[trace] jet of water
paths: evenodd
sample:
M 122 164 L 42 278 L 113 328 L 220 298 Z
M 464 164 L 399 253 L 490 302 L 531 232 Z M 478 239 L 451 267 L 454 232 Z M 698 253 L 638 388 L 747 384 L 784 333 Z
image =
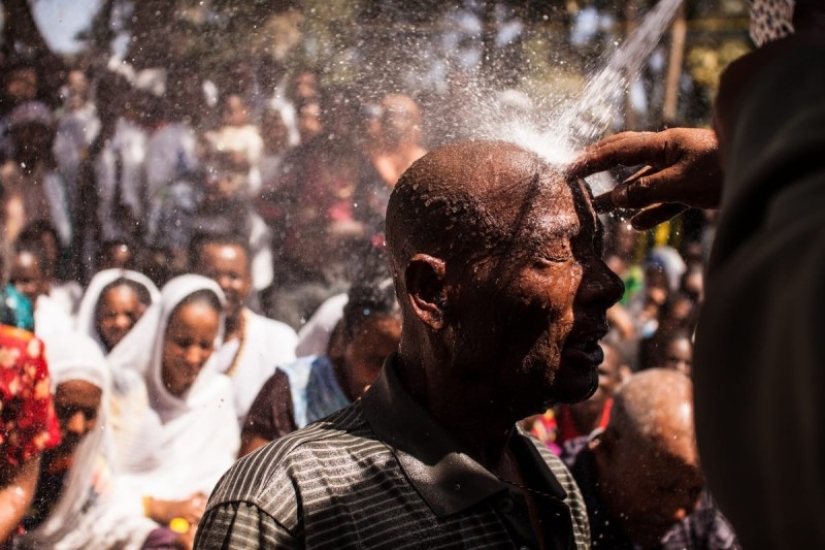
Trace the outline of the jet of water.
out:
M 549 162 L 562 165 L 572 160 L 577 150 L 596 141 L 604 135 L 623 108 L 625 97 L 632 82 L 637 79 L 643 67 L 673 18 L 682 0 L 662 0 L 645 16 L 643 21 L 609 59 L 603 69 L 593 77 L 578 96 L 562 102 L 547 113 L 537 115 L 536 110 L 515 115 L 509 113 L 503 117 L 500 103 L 488 99 L 489 110 L 483 109 L 480 137 L 487 139 L 499 139 L 512 142 L 538 154 Z

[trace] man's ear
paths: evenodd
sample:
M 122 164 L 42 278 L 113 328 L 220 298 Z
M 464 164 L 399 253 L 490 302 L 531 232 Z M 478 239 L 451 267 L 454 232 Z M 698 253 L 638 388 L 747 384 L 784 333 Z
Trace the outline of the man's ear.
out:
M 445 315 L 447 308 L 447 295 L 445 286 L 446 266 L 443 260 L 424 254 L 417 254 L 409 261 L 404 274 L 405 278 L 404 282 L 410 304 L 415 315 L 426 325 L 436 331 L 441 330 L 445 325 Z

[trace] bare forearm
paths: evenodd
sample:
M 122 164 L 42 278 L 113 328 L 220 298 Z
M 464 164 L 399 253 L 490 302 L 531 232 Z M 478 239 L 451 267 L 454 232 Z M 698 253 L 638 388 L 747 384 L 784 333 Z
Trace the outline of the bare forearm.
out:
M 38 457 L 29 460 L 22 465 L 14 469 L 4 476 L 8 481 L 0 490 L 0 541 L 6 541 L 14 531 L 27 512 L 35 493 L 40 466 L 40 459 Z

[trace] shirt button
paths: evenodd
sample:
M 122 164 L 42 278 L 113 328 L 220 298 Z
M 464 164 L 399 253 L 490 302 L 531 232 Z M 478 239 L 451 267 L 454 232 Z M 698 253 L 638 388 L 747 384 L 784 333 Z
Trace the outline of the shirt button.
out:
M 514 504 L 513 500 L 509 497 L 503 497 L 499 502 L 499 510 L 504 513 L 508 513 L 512 512 L 514 508 Z

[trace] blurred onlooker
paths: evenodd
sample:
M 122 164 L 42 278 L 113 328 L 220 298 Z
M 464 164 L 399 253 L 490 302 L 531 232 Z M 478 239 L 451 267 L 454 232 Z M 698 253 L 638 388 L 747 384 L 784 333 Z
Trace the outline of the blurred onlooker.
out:
M 321 111 L 321 104 L 318 98 L 312 97 L 301 101 L 296 107 L 296 122 L 301 144 L 308 143 L 323 132 L 323 125 Z
M 62 89 L 63 109 L 59 114 L 53 150 L 59 170 L 65 183 L 70 205 L 78 204 L 78 181 L 83 160 L 88 154 L 88 149 L 96 138 L 101 128 L 95 104 L 90 100 L 90 84 L 84 71 L 75 69 L 68 72 L 66 85 Z
M 263 153 L 261 157 L 259 166 L 261 183 L 265 186 L 275 180 L 286 152 L 290 147 L 289 130 L 280 110 L 269 107 L 263 111 L 260 124 L 260 134 L 263 141 Z
M 124 239 L 112 239 L 101 242 L 99 246 L 96 261 L 97 271 L 116 268 L 123 269 L 134 269 L 136 261 L 134 246 L 128 241 Z
M 655 369 L 633 375 L 615 396 L 609 423 L 603 432 L 571 442 L 566 446 L 566 459 L 584 497 L 590 522 L 592 548 L 615 550 L 656 549 L 676 549 L 719 550 L 740 548 L 736 535 L 705 489 L 695 440 L 692 387 L 688 377 L 674 371 Z
M 294 361 L 297 336 L 294 330 L 286 324 L 256 314 L 246 306 L 253 291 L 251 267 L 252 259 L 247 239 L 229 234 L 198 234 L 191 240 L 189 251 L 189 270 L 212 279 L 221 287 L 225 295 L 224 344 L 215 351 L 217 370 L 231 378 L 233 384 L 235 409 L 240 424 L 263 384 L 274 372 L 276 366 Z
M 360 397 L 379 375 L 386 357 L 397 349 L 401 333 L 400 309 L 397 303 L 388 267 L 374 263 L 374 270 L 365 271 L 349 291 L 344 313 L 329 341 L 326 354 L 301 357 L 291 364 L 279 365 L 279 369 L 265 384 L 252 404 L 243 426 L 241 456 L 295 429 L 320 419 L 346 406 Z
M 2 88 L 0 88 L 0 160 L 4 161 L 14 155 L 14 145 L 9 134 L 9 116 L 12 110 L 23 103 L 36 100 L 39 92 L 39 75 L 35 65 L 24 60 L 17 60 L 7 64 L 3 69 L 2 82 Z
M 93 179 L 97 210 L 89 215 L 95 217 L 100 240 L 123 239 L 139 239 L 145 232 L 143 221 L 146 214 L 145 195 L 145 181 L 143 166 L 146 154 L 147 133 L 140 120 L 144 96 L 136 90 L 125 76 L 107 70 L 97 81 L 97 106 L 101 124 L 101 129 L 96 140 L 89 148 L 89 164 L 86 177 Z
M 390 194 L 401 174 L 414 162 L 427 153 L 422 145 L 421 126 L 422 122 L 420 110 L 416 102 L 408 96 L 397 94 L 392 94 L 383 98 L 380 104 L 380 117 L 378 121 L 378 140 L 370 152 L 369 161 L 375 173 L 373 177 L 362 175 L 360 193 L 365 194 L 364 199 L 370 210 L 369 214 L 364 215 L 372 233 L 383 233 L 383 223 Z
M 49 285 L 48 295 L 67 312 L 72 314 L 76 311 L 82 292 L 81 285 L 65 276 L 68 268 L 67 264 L 70 259 L 66 253 L 72 251 L 62 247 L 56 228 L 51 223 L 45 220 L 39 220 L 24 227 L 18 237 L 18 244 L 25 246 L 32 242 L 44 249 L 46 260 L 46 265 L 42 266 Z
M 60 303 L 49 296 L 50 284 L 45 266 L 48 261 L 44 248 L 37 242 L 17 243 L 16 252 L 11 262 L 10 281 L 33 305 L 34 325 L 34 333 L 49 346 L 54 339 L 58 339 L 73 328 L 72 312 L 65 310 Z
M 265 308 L 271 317 L 280 319 L 298 329 L 327 297 L 346 289 L 349 268 L 360 260 L 353 252 L 365 239 L 365 227 L 357 218 L 357 193 L 363 162 L 356 138 L 359 104 L 353 89 L 341 88 L 327 91 L 323 99 L 324 133 L 290 151 L 284 159 L 280 176 L 263 190 L 256 203 L 258 211 L 272 229 L 275 249 L 281 252 L 275 260 L 276 270 L 273 291 L 268 295 L 269 303 Z
M 27 532 L 14 539 L 14 547 L 22 549 L 53 548 L 79 549 L 84 548 L 119 548 L 137 550 L 158 525 L 149 519 L 122 513 L 112 506 L 114 495 L 113 472 L 107 446 L 107 400 L 110 389 L 110 379 L 106 362 L 97 346 L 84 335 L 76 334 L 56 343 L 48 349 L 54 395 L 54 403 L 62 435 L 60 445 L 44 452 L 34 501 L 22 524 Z
M 28 102 L 17 106 L 9 115 L 9 130 L 14 149 L 13 157 L 3 165 L 0 174 L 4 187 L 5 235 L 8 242 L 14 242 L 26 224 L 40 220 L 46 220 L 52 223 L 58 232 L 62 246 L 69 246 L 72 234 L 71 206 L 64 181 L 57 171 L 52 149 L 55 132 L 55 121 L 51 111 L 44 103 Z
M 245 159 L 248 164 L 248 172 L 245 193 L 249 194 L 259 191 L 261 184 L 261 177 L 259 165 L 263 154 L 264 144 L 258 127 L 251 123 L 251 117 L 250 108 L 241 94 L 229 94 L 222 98 L 220 102 L 222 125 L 215 131 L 206 133 L 206 137 L 214 150 L 221 153 L 234 154 Z
M 51 399 L 49 374 L 42 343 L 29 332 L 6 325 L 0 325 L 0 402 L 3 406 L 0 412 L 0 544 L 6 542 L 9 537 L 19 532 L 19 525 L 34 496 L 39 474 L 42 452 L 60 443 L 60 429 Z

